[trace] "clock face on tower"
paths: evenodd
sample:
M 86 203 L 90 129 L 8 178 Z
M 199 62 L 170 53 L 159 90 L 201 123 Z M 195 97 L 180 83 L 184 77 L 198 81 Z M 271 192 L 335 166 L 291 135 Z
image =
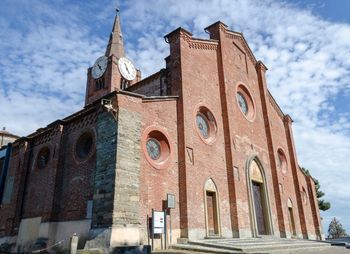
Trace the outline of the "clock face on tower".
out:
M 106 56 L 100 56 L 95 62 L 95 63 L 92 68 L 92 77 L 95 79 L 97 79 L 101 77 L 104 73 L 107 67 L 108 59 Z
M 118 67 L 121 74 L 126 80 L 131 81 L 136 78 L 136 70 L 134 66 L 131 61 L 128 58 L 122 57 L 118 60 Z

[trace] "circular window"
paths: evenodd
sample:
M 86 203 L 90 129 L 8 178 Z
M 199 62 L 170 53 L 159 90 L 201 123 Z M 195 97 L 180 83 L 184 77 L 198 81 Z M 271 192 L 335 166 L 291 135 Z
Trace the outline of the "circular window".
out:
M 152 160 L 158 160 L 160 158 L 161 152 L 161 146 L 157 139 L 151 138 L 150 137 L 147 141 L 146 146 L 148 154 Z
M 241 92 L 238 92 L 237 95 L 237 97 L 240 108 L 245 115 L 249 114 L 248 113 L 248 105 L 246 100 Z
M 209 124 L 207 119 L 202 113 L 198 113 L 196 117 L 196 121 L 197 127 L 198 128 L 200 133 L 203 138 L 207 139 L 209 136 Z
M 144 137 L 145 139 L 144 148 L 144 152 L 149 163 L 154 167 L 158 169 L 161 169 L 166 168 L 169 162 L 170 154 L 170 147 L 168 139 L 164 133 L 158 130 L 152 130 Z
M 49 161 L 50 157 L 50 151 L 48 147 L 43 147 L 39 152 L 37 158 L 37 168 L 42 169 L 44 169 L 47 165 Z
M 209 110 L 209 109 L 203 106 L 201 106 L 198 110 L 196 114 L 196 128 L 198 132 L 201 139 L 207 143 L 211 143 L 215 140 L 217 129 L 216 123 L 215 119 L 213 115 Z
M 278 159 L 278 165 L 281 170 L 284 174 L 287 172 L 287 160 L 285 155 L 282 149 L 278 149 L 277 155 Z
M 87 158 L 92 150 L 93 144 L 93 137 L 91 133 L 89 132 L 85 132 L 79 137 L 76 143 L 75 150 L 76 155 L 79 159 L 83 159 Z
M 237 90 L 236 97 L 238 105 L 240 109 L 243 114 L 249 121 L 253 121 L 255 117 L 255 109 L 252 97 L 251 96 L 249 90 L 243 85 L 241 84 L 237 86 Z

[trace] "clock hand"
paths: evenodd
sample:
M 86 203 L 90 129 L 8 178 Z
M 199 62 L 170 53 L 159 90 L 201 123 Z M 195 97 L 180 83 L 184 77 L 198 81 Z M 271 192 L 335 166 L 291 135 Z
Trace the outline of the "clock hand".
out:
M 130 74 L 130 73 L 126 64 L 124 63 L 125 66 L 128 73 Z
M 100 70 L 102 71 L 102 67 L 98 64 L 97 64 Z

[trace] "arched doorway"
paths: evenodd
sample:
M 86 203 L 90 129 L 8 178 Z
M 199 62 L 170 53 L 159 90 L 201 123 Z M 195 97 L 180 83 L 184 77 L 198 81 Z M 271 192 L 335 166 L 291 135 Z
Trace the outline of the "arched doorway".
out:
M 291 199 L 289 198 L 287 203 L 288 213 L 288 218 L 290 227 L 290 231 L 293 238 L 294 237 L 296 236 L 296 232 L 295 223 L 293 212 L 293 205 Z
M 205 200 L 204 198 L 205 209 L 206 229 L 206 233 L 207 237 L 216 236 L 220 236 L 221 234 L 220 221 L 219 208 L 219 204 L 218 193 L 217 188 L 213 180 L 211 178 L 206 181 L 204 188 L 204 194 Z
M 273 230 L 271 222 L 271 213 L 270 209 L 268 191 L 267 187 L 266 178 L 261 164 L 257 157 L 252 157 L 247 163 L 247 180 L 249 201 L 250 211 L 250 216 L 252 232 L 253 238 L 262 235 L 269 235 L 273 234 Z

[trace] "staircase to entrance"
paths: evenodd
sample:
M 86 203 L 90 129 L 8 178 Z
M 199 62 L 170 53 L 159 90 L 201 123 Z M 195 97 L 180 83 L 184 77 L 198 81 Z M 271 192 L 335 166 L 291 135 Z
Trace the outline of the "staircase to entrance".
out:
M 283 254 L 292 253 L 308 253 L 309 250 L 311 254 L 319 251 L 323 251 L 332 248 L 330 244 L 328 243 L 317 241 L 294 239 L 266 238 L 258 238 L 236 239 L 230 238 L 232 239 L 210 239 L 190 241 L 184 243 L 173 245 L 174 249 L 182 250 L 203 252 L 214 253 L 279 253 Z

